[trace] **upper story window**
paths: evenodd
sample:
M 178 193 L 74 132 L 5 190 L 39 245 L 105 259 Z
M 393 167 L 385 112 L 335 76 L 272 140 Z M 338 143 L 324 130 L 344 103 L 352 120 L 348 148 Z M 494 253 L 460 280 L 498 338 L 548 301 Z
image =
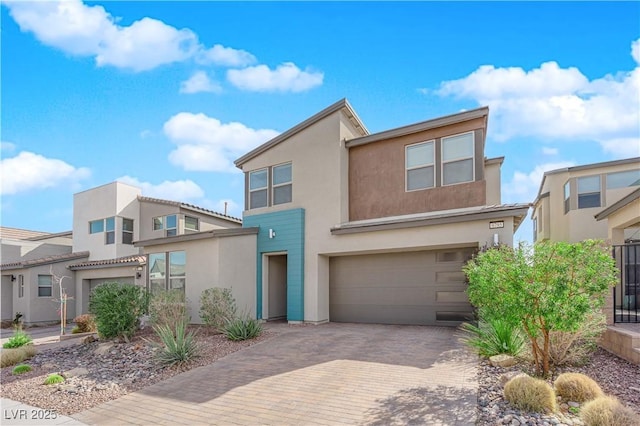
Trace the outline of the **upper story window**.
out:
M 133 228 L 134 220 L 130 219 L 123 218 L 122 237 L 122 243 L 125 244 L 133 244 Z
M 109 218 L 105 219 L 105 244 L 114 244 L 115 242 L 115 220 L 114 216 Z
M 249 209 L 264 207 L 266 207 L 268 203 L 268 168 L 255 171 L 249 173 Z
M 565 214 L 569 212 L 570 208 L 570 183 L 571 182 L 567 181 L 564 186 L 564 212 Z
M 154 231 L 161 230 L 165 229 L 165 237 L 173 236 L 177 235 L 177 214 L 164 216 L 154 217 L 152 221 L 152 226 Z
M 578 209 L 596 207 L 600 207 L 601 203 L 601 192 L 600 175 L 590 176 L 577 178 Z
M 607 189 L 615 189 L 627 187 L 640 185 L 640 170 L 636 169 L 637 170 L 632 170 L 620 172 L 616 172 L 607 174 L 606 185 Z
M 474 180 L 474 133 L 471 132 L 442 138 L 442 185 L 448 185 L 466 182 L 470 182 Z
M 184 223 L 185 230 L 194 231 L 198 231 L 199 229 L 199 220 L 197 217 L 185 216 L 185 225 Z
M 52 295 L 53 280 L 51 275 L 38 275 L 38 297 L 51 297 Z
M 534 242 L 537 240 L 538 228 L 538 219 L 539 218 L 535 217 L 533 219 L 533 240 Z
M 289 163 L 273 167 L 272 179 L 273 197 L 273 203 L 274 205 L 292 202 L 292 165 Z
M 89 224 L 89 228 L 90 234 L 99 233 L 105 232 L 104 231 L 104 219 L 99 219 L 101 220 L 90 221 Z
M 435 187 L 435 156 L 434 141 L 430 141 L 406 146 L 405 149 L 406 187 L 406 191 L 410 191 Z

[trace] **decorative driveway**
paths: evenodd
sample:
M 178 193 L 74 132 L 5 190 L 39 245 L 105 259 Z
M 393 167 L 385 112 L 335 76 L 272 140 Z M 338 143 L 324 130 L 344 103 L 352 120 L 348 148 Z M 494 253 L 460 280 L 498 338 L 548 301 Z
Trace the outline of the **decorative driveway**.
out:
M 210 365 L 194 369 L 142 390 L 74 415 L 75 419 L 88 424 L 124 424 L 317 425 L 399 425 L 409 424 L 432 425 L 474 425 L 477 395 L 476 358 L 465 351 L 455 337 L 453 328 L 418 326 L 404 326 L 331 323 L 317 326 L 267 325 L 277 336 L 229 355 Z

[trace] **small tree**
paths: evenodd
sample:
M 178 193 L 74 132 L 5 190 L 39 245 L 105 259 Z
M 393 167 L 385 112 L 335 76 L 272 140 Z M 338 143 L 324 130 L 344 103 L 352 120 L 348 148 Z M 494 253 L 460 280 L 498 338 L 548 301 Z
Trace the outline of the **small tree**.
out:
M 145 288 L 129 284 L 116 282 L 109 282 L 97 286 L 90 295 L 89 310 L 91 314 L 95 315 L 95 321 L 98 333 L 101 337 L 108 338 L 123 337 L 127 342 L 137 329 L 139 317 L 145 312 L 148 305 L 148 296 Z
M 549 373 L 550 335 L 552 331 L 575 332 L 587 319 L 589 314 L 603 306 L 606 289 L 616 284 L 616 267 L 608 249 L 601 241 L 589 240 L 580 243 L 550 242 L 539 243 L 532 247 L 523 243 L 517 248 L 502 246 L 482 252 L 468 262 L 464 269 L 469 279 L 468 295 L 471 303 L 493 318 L 501 318 L 515 326 L 521 326 L 530 339 L 536 369 L 545 376 Z

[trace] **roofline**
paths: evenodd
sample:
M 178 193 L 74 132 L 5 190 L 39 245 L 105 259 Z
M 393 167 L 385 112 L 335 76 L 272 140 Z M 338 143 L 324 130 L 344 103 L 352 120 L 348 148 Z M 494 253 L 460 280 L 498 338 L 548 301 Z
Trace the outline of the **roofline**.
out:
M 23 269 L 32 267 L 45 265 L 63 262 L 82 258 L 89 257 L 90 253 L 89 251 L 84 251 L 82 252 L 70 253 L 62 255 L 56 255 L 37 259 L 18 261 L 0 265 L 0 270 L 8 270 Z
M 354 124 L 356 128 L 360 128 L 363 135 L 369 134 L 368 130 L 349 103 L 346 98 L 343 98 L 293 127 L 247 153 L 234 161 L 234 164 L 240 169 L 243 164 L 287 139 L 330 115 L 343 109 L 347 109 L 348 117 L 355 122 Z
M 634 201 L 640 198 L 640 188 L 636 189 L 610 206 L 593 216 L 598 221 L 605 219 L 617 211 Z
M 470 211 L 463 211 L 453 213 L 449 211 L 441 214 L 428 217 L 402 217 L 374 223 L 367 223 L 343 224 L 330 229 L 331 234 L 335 235 L 398 229 L 419 227 L 435 225 L 447 224 L 505 217 L 505 213 L 509 213 L 509 216 L 526 217 L 530 206 L 529 204 L 515 204 L 504 206 L 496 206 L 490 209 Z
M 505 157 L 503 156 L 499 157 L 489 158 L 485 158 L 484 163 L 485 161 L 485 165 L 497 164 L 501 165 L 504 163 Z
M 138 195 L 137 197 L 138 201 L 145 202 L 171 205 L 183 209 L 206 214 L 210 216 L 229 221 L 234 223 L 241 224 L 243 219 L 227 215 L 208 209 L 190 204 L 178 201 L 162 199 Z
M 192 241 L 210 238 L 220 238 L 247 235 L 258 235 L 259 227 L 247 227 L 245 228 L 219 229 L 195 233 L 166 237 L 144 240 L 134 242 L 134 247 L 143 247 Z
M 636 162 L 640 162 L 640 157 L 632 157 L 625 159 L 608 161 L 583 165 L 573 166 L 556 169 L 544 172 L 540 185 L 538 192 L 538 196 L 536 200 L 539 198 L 540 194 L 547 176 L 566 172 L 567 173 L 576 172 L 584 170 L 587 170 L 604 167 L 608 167 L 620 165 L 631 164 Z
M 550 197 L 550 192 L 548 191 L 544 193 L 536 197 L 537 198 L 533 201 L 532 206 L 533 207 L 541 200 L 544 198 L 546 198 Z M 531 214 L 531 218 L 533 219 L 533 215 L 535 214 L 535 209 Z
M 70 230 L 68 231 L 67 231 L 38 236 L 32 237 L 25 239 L 25 241 L 37 241 L 42 240 L 59 237 L 72 237 L 73 232 Z
M 392 129 L 349 140 L 345 145 L 349 148 L 383 140 L 402 136 L 449 125 L 482 117 L 488 117 L 489 112 L 489 108 L 485 106 L 480 108 L 444 116 Z

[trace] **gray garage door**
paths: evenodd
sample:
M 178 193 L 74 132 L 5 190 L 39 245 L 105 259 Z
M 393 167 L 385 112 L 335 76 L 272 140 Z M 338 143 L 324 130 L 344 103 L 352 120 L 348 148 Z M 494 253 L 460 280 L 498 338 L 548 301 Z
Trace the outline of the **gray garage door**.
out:
M 474 249 L 456 249 L 450 250 L 392 253 L 335 257 L 330 259 L 330 321 L 342 322 L 397 324 L 444 325 L 457 325 L 462 321 L 468 319 L 472 311 L 465 292 L 466 287 L 464 274 L 461 269 L 464 263 L 473 253 Z

